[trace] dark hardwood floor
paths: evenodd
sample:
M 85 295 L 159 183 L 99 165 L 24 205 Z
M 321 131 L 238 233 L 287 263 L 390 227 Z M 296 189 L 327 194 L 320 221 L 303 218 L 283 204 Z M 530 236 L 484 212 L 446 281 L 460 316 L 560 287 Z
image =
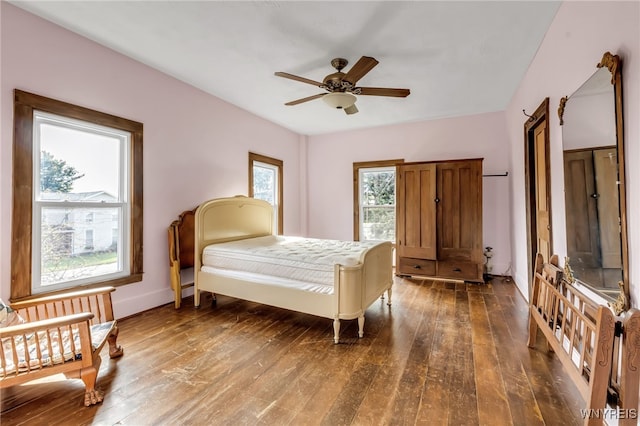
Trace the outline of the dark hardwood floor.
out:
M 511 281 L 497 277 L 487 284 L 470 284 L 397 278 L 390 308 L 381 300 L 366 311 L 365 338 L 357 339 L 357 321 L 343 321 L 340 345 L 333 345 L 332 320 L 325 319 L 220 296 L 216 307 L 193 308 L 192 299 L 187 299 L 179 311 L 174 310 L 172 303 L 120 321 L 120 340 L 125 352 L 123 358 L 110 360 L 105 349 L 98 384 L 107 394 L 103 403 L 86 409 L 82 404 L 83 386 L 80 380 L 66 380 L 62 376 L 1 390 L 1 426 L 16 425 L 355 425 L 580 425 L 583 400 L 555 357 L 546 352 L 542 338 L 536 350 L 527 348 L 527 305 Z

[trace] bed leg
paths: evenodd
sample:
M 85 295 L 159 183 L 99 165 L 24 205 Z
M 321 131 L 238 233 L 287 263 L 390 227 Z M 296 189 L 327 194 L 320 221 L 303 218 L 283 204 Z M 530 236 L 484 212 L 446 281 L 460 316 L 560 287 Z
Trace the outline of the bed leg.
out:
M 334 331 L 334 343 L 337 344 L 339 343 L 340 323 L 340 320 L 337 318 L 335 318 L 333 323 Z
M 358 334 L 359 338 L 363 338 L 364 334 L 364 327 L 365 319 L 364 315 L 362 315 L 358 317 L 358 328 L 359 326 Z
M 199 308 L 200 306 L 200 293 L 198 289 L 194 289 L 194 306 L 195 308 Z
M 392 289 L 390 286 L 389 289 L 387 291 L 387 305 L 390 306 L 391 306 Z

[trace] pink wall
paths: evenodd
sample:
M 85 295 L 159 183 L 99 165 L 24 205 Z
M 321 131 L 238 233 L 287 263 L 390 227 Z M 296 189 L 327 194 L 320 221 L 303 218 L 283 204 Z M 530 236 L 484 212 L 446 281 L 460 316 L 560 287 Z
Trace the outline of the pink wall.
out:
M 300 233 L 299 185 L 300 177 L 299 135 L 266 121 L 179 81 L 21 10 L 5 2 L 1 2 L 1 74 L 0 215 L 0 296 L 8 300 L 10 292 L 10 240 L 11 236 L 13 92 L 15 88 L 54 98 L 142 122 L 144 126 L 144 279 L 141 283 L 120 287 L 115 293 L 114 300 L 117 317 L 126 316 L 173 300 L 168 278 L 167 225 L 182 211 L 210 198 L 248 193 L 248 150 L 282 159 L 284 163 L 285 232 Z
M 634 166 L 640 158 L 639 99 L 640 85 L 639 2 L 564 2 L 525 78 L 505 112 L 384 127 L 319 136 L 301 136 L 256 117 L 203 92 L 0 1 L 1 36 L 0 115 L 0 296 L 8 298 L 10 287 L 12 89 L 18 88 L 143 122 L 145 126 L 144 150 L 145 208 L 144 261 L 146 270 L 143 283 L 118 288 L 115 298 L 117 316 L 129 315 L 172 300 L 167 274 L 166 226 L 180 211 L 208 198 L 247 193 L 247 151 L 251 150 L 285 160 L 285 231 L 289 234 L 346 239 L 352 238 L 352 162 L 400 158 L 413 161 L 484 157 L 484 173 L 509 173 L 508 177 L 484 178 L 484 246 L 494 246 L 494 273 L 512 272 L 523 294 L 527 289 L 522 108 L 532 112 L 548 95 L 551 104 L 552 186 L 554 248 L 561 256 L 565 251 L 561 129 L 553 112 L 561 97 L 573 93 L 595 70 L 595 65 L 607 49 L 624 57 L 623 67 L 631 275 L 634 306 L 640 298 L 640 268 L 632 268 L 640 262 L 640 224 L 637 220 L 640 202 L 640 168 Z
M 596 65 L 607 50 L 623 58 L 623 98 L 624 104 L 628 227 L 632 302 L 635 307 L 640 307 L 640 218 L 640 169 L 637 164 L 640 157 L 640 80 L 640 2 L 563 2 L 537 54 L 506 111 L 508 135 L 511 146 L 511 167 L 513 174 L 511 195 L 512 235 L 512 257 L 516 281 L 523 293 L 527 295 L 527 258 L 525 225 L 525 197 L 523 159 L 523 125 L 522 108 L 532 112 L 546 96 L 550 98 L 550 123 L 552 198 L 552 217 L 554 251 L 563 259 L 566 253 L 562 153 L 562 129 L 555 111 L 561 97 L 574 93 L 596 70 Z
M 398 159 L 408 161 L 422 161 L 473 158 L 484 158 L 483 166 L 485 174 L 499 174 L 509 171 L 509 156 L 504 114 L 500 112 L 479 115 L 374 128 L 356 131 L 309 137 L 308 156 L 311 160 L 308 165 L 308 231 L 310 235 L 322 238 L 353 239 L 353 206 L 352 169 L 353 162 Z M 483 202 L 484 247 L 491 246 L 494 250 L 493 264 L 495 273 L 503 273 L 509 268 L 511 251 L 509 228 L 504 225 L 509 223 L 509 173 L 508 177 L 489 177 L 484 179 Z

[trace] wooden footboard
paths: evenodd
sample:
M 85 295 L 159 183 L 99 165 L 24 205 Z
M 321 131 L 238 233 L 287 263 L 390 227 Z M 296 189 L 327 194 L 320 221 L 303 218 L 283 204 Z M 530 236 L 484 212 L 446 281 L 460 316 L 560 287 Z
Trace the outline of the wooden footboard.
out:
M 561 279 L 561 270 L 552 264 L 543 264 L 539 256 L 536 266 L 530 304 L 530 314 L 529 347 L 534 347 L 538 327 L 543 332 L 549 347 L 555 352 L 586 402 L 586 408 L 584 412 L 585 425 L 602 425 L 607 402 L 607 392 L 612 367 L 615 321 L 612 311 L 606 306 L 594 304 L 573 287 Z

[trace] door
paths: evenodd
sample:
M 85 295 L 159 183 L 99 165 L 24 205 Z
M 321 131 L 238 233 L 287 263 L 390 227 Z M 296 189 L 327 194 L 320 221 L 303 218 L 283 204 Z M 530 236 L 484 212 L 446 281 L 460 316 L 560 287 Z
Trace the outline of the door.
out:
M 525 164 L 525 185 L 527 197 L 526 210 L 528 270 L 529 284 L 531 284 L 536 256 L 539 251 L 547 262 L 553 252 L 552 241 L 550 179 L 549 156 L 549 133 L 548 129 L 549 99 L 545 99 L 531 116 L 525 113 L 529 118 L 524 122 Z
M 546 121 L 535 128 L 534 133 L 535 155 L 535 189 L 536 211 L 537 251 L 542 254 L 545 261 L 548 261 L 551 255 L 551 230 L 548 174 L 549 164 L 548 166 Z
M 425 259 L 436 259 L 437 252 L 436 241 L 436 164 L 415 164 L 398 166 L 397 179 L 397 205 L 401 206 L 398 210 L 396 219 L 397 225 L 398 257 L 405 257 Z

